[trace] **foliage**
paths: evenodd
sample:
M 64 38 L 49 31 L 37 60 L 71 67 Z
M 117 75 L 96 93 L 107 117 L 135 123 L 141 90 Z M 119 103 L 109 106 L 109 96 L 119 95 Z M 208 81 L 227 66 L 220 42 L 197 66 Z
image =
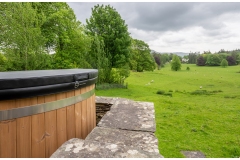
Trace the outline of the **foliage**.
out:
M 162 53 L 160 58 L 161 62 L 161 67 L 164 67 L 165 64 L 170 61 L 170 57 L 169 54 L 165 53 L 163 55 Z
M 236 61 L 233 56 L 227 56 L 226 59 L 228 63 L 229 66 L 236 65 Z
M 173 55 L 173 56 L 171 64 L 171 70 L 176 71 L 181 70 L 181 62 L 178 56 L 177 55 Z
M 203 56 L 199 56 L 197 60 L 197 65 L 200 66 L 205 66 L 206 61 L 204 60 Z
M 206 65 L 213 66 L 219 66 L 221 62 L 218 54 L 209 54 L 207 57 Z
M 155 53 L 154 58 L 156 65 L 157 63 L 158 69 L 159 71 L 161 64 L 159 53 L 157 56 Z
M 190 67 L 188 65 L 186 69 L 188 72 L 190 69 Z
M 150 50 L 148 44 L 141 40 L 133 39 L 132 41 L 131 52 L 131 56 L 130 65 L 132 70 L 136 70 L 138 72 L 149 71 L 153 71 L 155 68 L 155 62 L 152 55 L 150 54 Z
M 221 62 L 221 66 L 225 68 L 226 67 L 228 66 L 228 61 L 225 59 L 224 58 Z
M 96 35 L 104 41 L 104 50 L 107 54 L 110 63 L 109 64 L 109 68 L 116 67 L 114 68 L 119 68 L 126 65 L 129 61 L 129 48 L 131 44 L 131 40 L 130 36 L 128 32 L 128 28 L 124 21 L 121 17 L 119 13 L 114 8 L 109 5 L 103 6 L 105 5 L 96 5 L 92 10 L 92 14 L 90 18 L 86 20 L 87 26 L 86 24 L 87 33 L 92 36 Z
M 9 3 L 2 2 L 4 3 L 0 3 L 0 13 L 1 17 L 0 20 L 1 26 L 0 31 L 1 29 L 0 35 L 1 39 L 0 40 L 0 44 L 5 57 L 10 61 L 6 61 L 8 66 L 7 70 L 30 70 L 35 69 L 29 65 L 32 62 L 37 61 L 36 57 L 43 52 L 43 45 L 45 40 L 43 36 L 41 35 L 41 31 L 40 27 L 42 23 L 37 17 L 38 16 L 36 10 L 33 9 L 31 3 L 22 3 L 24 2 L 16 3 L 13 2 Z
M 115 84 L 111 83 L 113 84 L 105 83 L 100 83 L 102 84 L 97 83 L 96 86 L 96 90 L 107 90 L 117 88 L 127 89 L 128 87 L 128 85 L 126 84 Z
M 5 56 L 1 53 L 0 54 L 0 71 L 5 71 L 5 64 L 7 60 Z
M 0 3 L 0 14 L 3 15 L 0 19 L 1 24 L 0 41 L 3 53 L 7 60 L 5 66 L 6 70 L 29 70 L 59 68 L 92 68 L 85 60 L 86 56 L 84 54 L 89 51 L 89 47 L 90 39 L 83 33 L 83 29 L 79 22 L 78 22 L 72 9 L 65 3 L 54 3 L 50 2 L 46 3 L 32 2 L 26 2 L 16 3 Z M 49 53 L 55 53 L 54 55 L 50 55 Z
M 157 94 L 164 94 L 166 92 L 163 90 L 159 90 L 158 89 Z
M 110 72 L 110 74 L 109 83 L 122 84 L 124 83 L 124 79 L 127 77 L 121 75 L 123 75 L 123 74 L 121 69 L 116 68 L 112 68 Z
M 188 58 L 188 63 L 191 64 L 196 64 L 198 55 L 200 54 L 196 53 L 189 53 Z

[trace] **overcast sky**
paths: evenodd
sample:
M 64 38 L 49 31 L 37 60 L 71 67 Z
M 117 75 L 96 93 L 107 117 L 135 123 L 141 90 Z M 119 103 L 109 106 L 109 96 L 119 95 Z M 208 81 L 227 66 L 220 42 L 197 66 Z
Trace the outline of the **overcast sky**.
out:
M 72 2 L 68 5 L 74 10 L 78 20 L 85 24 L 86 24 L 86 19 L 89 19 L 91 15 L 91 9 L 97 4 L 109 4 L 114 7 L 128 26 L 128 30 L 133 38 L 145 41 L 150 47 L 150 49 L 160 52 L 201 52 L 210 50 L 212 52 L 218 52 L 220 49 L 231 50 L 240 48 L 240 2 L 215 2 L 211 3 L 205 2 L 198 3 L 190 2 L 114 2 L 107 2 L 103 3 L 99 2 Z

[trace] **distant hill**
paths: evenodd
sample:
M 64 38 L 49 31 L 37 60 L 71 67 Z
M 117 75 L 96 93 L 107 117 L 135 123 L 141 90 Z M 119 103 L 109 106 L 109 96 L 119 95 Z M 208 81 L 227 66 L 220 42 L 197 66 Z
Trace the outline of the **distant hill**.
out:
M 151 49 L 151 53 L 155 53 L 153 52 L 160 54 L 168 53 L 168 54 L 172 53 L 182 57 L 186 55 L 189 55 L 189 53 L 181 52 L 159 52 L 152 50 Z

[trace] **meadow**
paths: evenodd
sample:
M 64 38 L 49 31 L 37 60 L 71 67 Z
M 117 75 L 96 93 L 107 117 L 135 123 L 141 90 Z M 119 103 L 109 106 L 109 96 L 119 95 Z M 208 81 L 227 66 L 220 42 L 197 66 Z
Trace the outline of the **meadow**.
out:
M 135 100 L 153 102 L 155 107 L 155 112 L 156 130 L 155 134 L 158 139 L 160 153 L 165 157 L 173 158 L 184 157 L 181 151 L 200 151 L 204 153 L 207 158 L 226 158 L 240 157 L 240 72 L 240 66 L 230 66 L 226 68 L 219 67 L 200 67 L 193 64 L 182 64 L 182 71 L 172 71 L 169 64 L 163 68 L 150 72 L 131 72 L 131 75 L 125 81 L 128 85 L 128 89 L 120 89 L 96 90 L 96 96 L 120 97 Z M 185 69 L 190 66 L 190 71 Z

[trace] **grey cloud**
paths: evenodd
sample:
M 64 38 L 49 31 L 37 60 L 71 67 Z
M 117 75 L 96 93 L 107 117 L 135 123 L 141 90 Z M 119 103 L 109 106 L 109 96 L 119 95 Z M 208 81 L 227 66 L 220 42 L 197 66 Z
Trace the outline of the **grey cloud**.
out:
M 195 48 L 199 50 L 207 50 L 211 48 L 215 50 L 221 49 L 217 43 L 219 42 L 233 46 L 234 50 L 236 44 L 231 44 L 228 39 L 239 39 L 240 35 L 238 31 L 240 11 L 240 2 L 161 2 L 103 2 L 105 3 L 97 2 L 71 2 L 73 3 L 68 3 L 75 13 L 77 17 L 82 23 L 86 24 L 85 20 L 91 17 L 91 9 L 97 4 L 109 4 L 117 10 L 128 26 L 129 31 L 132 37 L 148 42 L 151 42 L 152 46 L 157 48 L 160 44 L 156 44 L 161 42 L 161 44 L 160 51 L 162 46 L 170 46 L 171 51 L 174 44 L 179 47 L 184 46 L 183 50 L 188 50 L 187 48 Z M 172 34 L 171 37 L 166 36 L 169 30 Z M 198 45 L 200 44 L 204 44 L 205 49 Z M 177 33 L 181 32 L 181 34 Z
M 174 31 L 193 26 L 201 26 L 204 28 L 211 29 L 216 28 L 220 28 L 224 26 L 222 22 L 223 20 L 220 16 L 226 13 L 240 12 L 239 7 L 240 9 L 240 3 L 172 3 L 160 3 L 154 2 L 156 3 L 136 3 L 136 12 L 138 13 L 138 17 L 128 23 L 133 27 L 139 28 L 145 30 L 158 30 L 165 31 L 170 30 Z
M 78 18 L 85 24 L 85 19 L 89 18 L 91 14 L 91 9 L 97 4 L 109 4 L 115 8 L 120 13 L 121 17 L 125 20 L 129 27 L 136 28 L 143 30 L 154 31 L 174 31 L 183 29 L 188 27 L 197 26 L 201 26 L 207 29 L 212 29 L 224 27 L 223 20 L 220 16 L 226 13 L 231 13 L 240 12 L 240 3 L 233 2 L 231 3 L 224 2 L 220 3 L 213 2 L 213 3 L 182 2 L 107 2 L 103 3 L 83 2 L 74 2 L 72 3 L 68 3 L 74 10 Z

